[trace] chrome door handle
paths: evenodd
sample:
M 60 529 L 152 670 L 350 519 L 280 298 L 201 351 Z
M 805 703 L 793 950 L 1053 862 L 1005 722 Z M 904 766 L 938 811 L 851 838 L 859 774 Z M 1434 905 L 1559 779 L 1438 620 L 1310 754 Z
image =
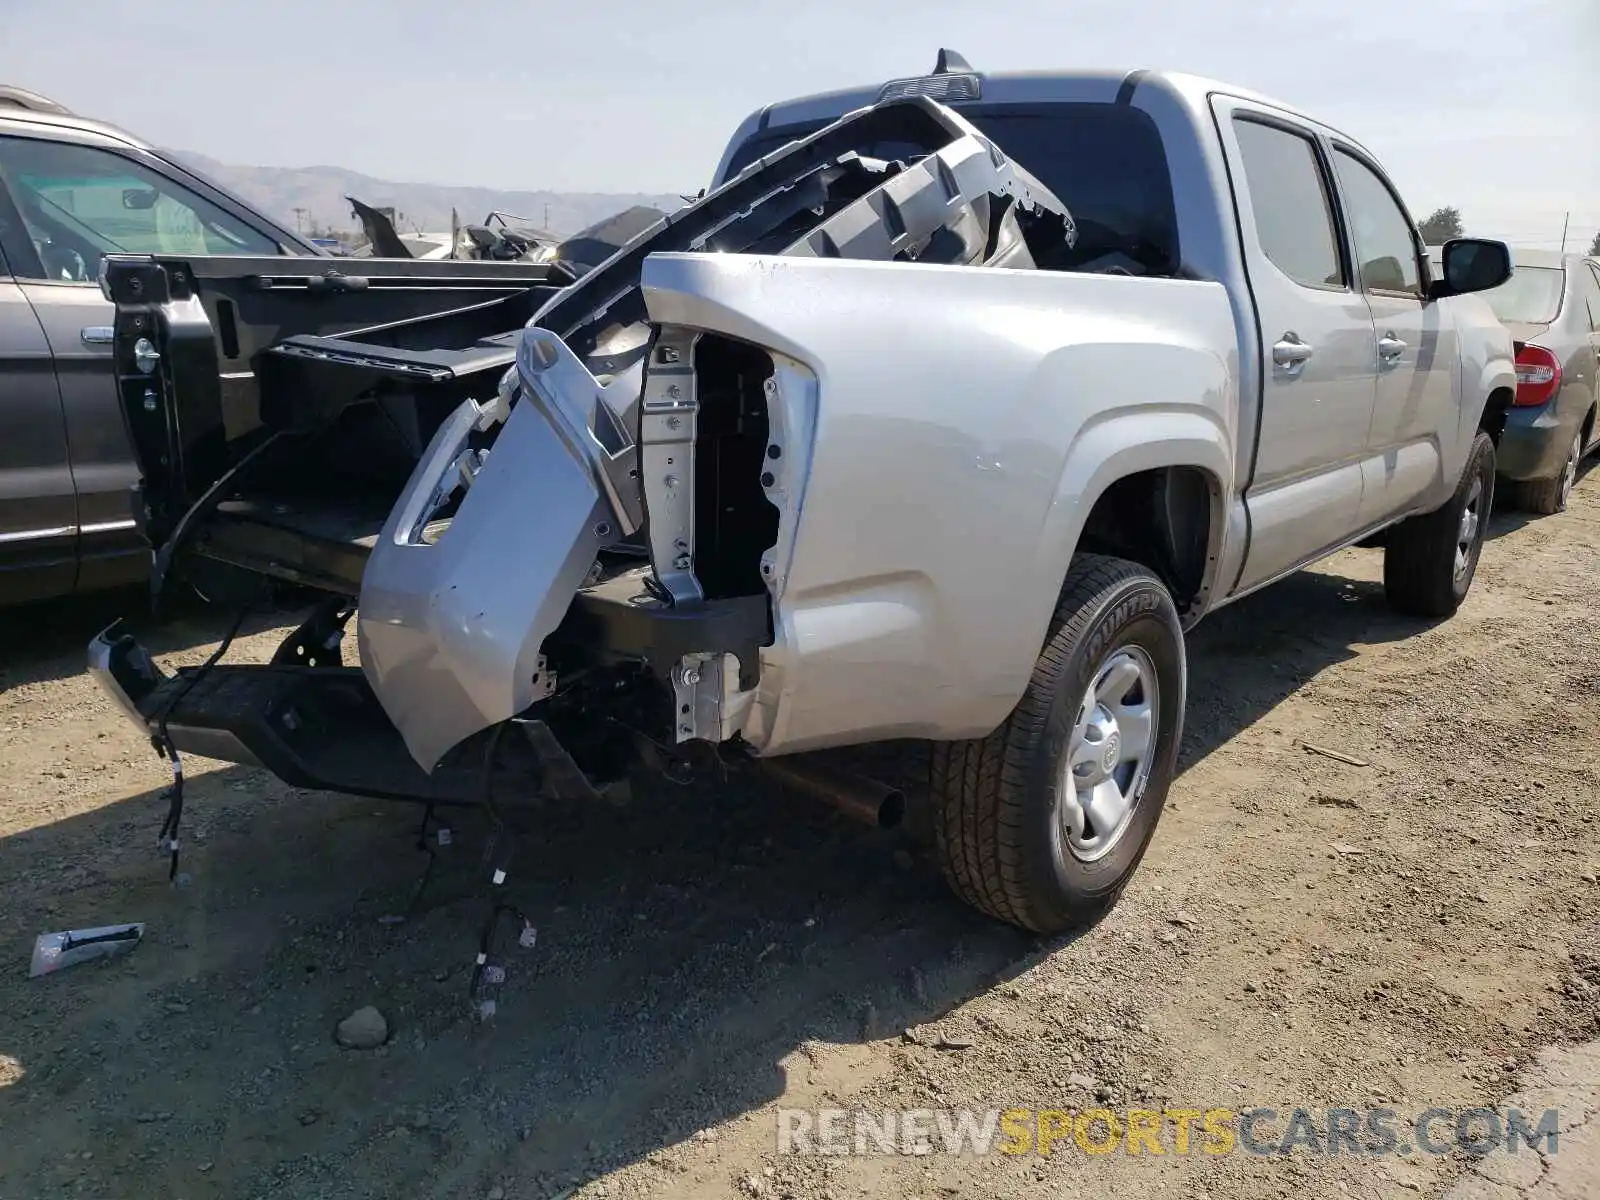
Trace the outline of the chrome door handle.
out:
M 1380 359 L 1389 362 L 1397 361 L 1403 354 L 1407 347 L 1407 343 L 1398 337 L 1391 331 L 1384 334 L 1377 342 L 1377 346 Z
M 1292 369 L 1299 367 L 1314 354 L 1313 347 L 1290 330 L 1283 334 L 1281 339 L 1272 348 L 1274 364 Z
M 81 341 L 86 345 L 111 345 L 114 340 L 114 329 L 110 326 L 90 326 L 82 328 L 80 335 Z

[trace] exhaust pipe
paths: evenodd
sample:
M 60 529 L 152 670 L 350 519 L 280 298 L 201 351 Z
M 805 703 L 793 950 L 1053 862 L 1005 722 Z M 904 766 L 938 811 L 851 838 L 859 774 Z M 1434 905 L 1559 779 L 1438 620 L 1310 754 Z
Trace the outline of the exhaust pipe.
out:
M 899 789 L 861 775 L 806 760 L 809 756 L 792 756 L 758 761 L 759 772 L 774 782 L 822 801 L 854 820 L 882 829 L 891 829 L 900 825 L 905 813 L 905 797 Z

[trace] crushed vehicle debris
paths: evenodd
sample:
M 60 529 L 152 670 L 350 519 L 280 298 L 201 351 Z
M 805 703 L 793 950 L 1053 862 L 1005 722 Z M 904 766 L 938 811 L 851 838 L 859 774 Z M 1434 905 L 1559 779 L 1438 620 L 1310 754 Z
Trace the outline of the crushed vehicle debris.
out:
M 490 803 L 493 785 L 584 801 L 623 784 L 633 762 L 682 782 L 704 769 L 783 758 L 780 775 L 874 825 L 896 824 L 905 799 L 893 788 L 808 767 L 805 751 L 908 737 L 933 741 L 935 846 L 955 890 L 987 912 L 1031 929 L 1060 929 L 1116 895 L 1143 855 L 1175 768 L 1185 689 L 1183 630 L 1211 609 L 1344 545 L 1382 535 L 1391 547 L 1390 595 L 1402 609 L 1447 615 L 1471 585 L 1494 455 L 1480 422 L 1514 381 L 1509 344 L 1471 292 L 1494 284 L 1504 246 L 1465 240 L 1427 299 L 1456 331 L 1455 351 L 1411 372 L 1429 399 L 1401 424 L 1371 421 L 1380 345 L 1361 401 L 1283 325 L 1365 346 L 1373 324 L 1282 290 L 1251 226 L 1244 144 L 1218 134 L 1266 102 L 1159 73 L 982 77 L 946 51 L 934 76 L 762 110 L 736 132 L 714 186 L 679 211 L 627 232 L 601 262 L 362 259 L 319 274 L 265 259 L 109 257 L 104 285 L 117 306 L 118 385 L 143 472 L 141 519 L 157 551 L 155 595 L 181 579 L 220 603 L 251 604 L 274 579 L 328 594 L 268 666 L 208 665 L 169 676 L 115 626 L 90 645 L 91 670 L 160 747 L 264 766 L 293 785 L 432 803 Z M 1328 398 L 1350 419 L 1310 433 L 1283 413 Z M 1356 427 L 1391 440 L 1368 449 L 1338 442 Z M 360 666 L 346 664 L 341 643 L 353 618 Z
M 141 943 L 145 929 L 143 922 L 43 933 L 36 938 L 30 962 L 30 977 L 36 978 L 88 961 L 120 956 L 129 953 Z
M 533 221 L 496 210 L 489 213 L 480 224 L 461 224 L 454 210 L 449 232 L 401 234 L 396 228 L 391 209 L 379 208 L 346 196 L 368 240 L 348 257 L 378 257 L 402 259 L 553 263 L 576 276 L 608 259 L 630 240 L 654 225 L 667 214 L 650 206 L 635 206 L 607 217 L 566 238 L 534 226 Z

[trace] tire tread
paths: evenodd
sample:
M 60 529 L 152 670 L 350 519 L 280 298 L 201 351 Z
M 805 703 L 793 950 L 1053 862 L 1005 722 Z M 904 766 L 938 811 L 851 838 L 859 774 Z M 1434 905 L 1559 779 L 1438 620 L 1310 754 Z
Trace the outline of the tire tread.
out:
M 1007 720 L 985 738 L 934 744 L 931 756 L 930 787 L 936 853 L 947 882 L 964 901 L 995 918 L 1039 933 L 1055 927 L 1036 907 L 1026 883 L 1023 799 L 1033 753 L 1046 733 L 1055 684 L 1067 670 L 1073 652 L 1093 623 L 1103 616 L 1103 598 L 1131 579 L 1154 579 L 1148 569 L 1125 559 L 1082 553 L 1074 561 L 1052 617 L 1048 635 L 1026 692 Z
M 1408 518 L 1391 529 L 1384 556 L 1384 591 L 1391 606 L 1404 615 L 1439 618 L 1453 616 L 1462 600 L 1454 595 L 1453 568 L 1459 513 L 1473 477 L 1483 471 L 1487 459 L 1487 484 L 1480 517 L 1486 526 L 1492 513 L 1494 485 L 1494 445 L 1488 434 L 1481 431 L 1476 435 L 1456 488 L 1449 501 L 1436 510 Z
M 1518 509 L 1543 516 L 1553 515 L 1561 511 L 1560 498 L 1562 480 L 1559 476 L 1552 479 L 1539 479 L 1522 481 L 1516 486 L 1514 499 Z

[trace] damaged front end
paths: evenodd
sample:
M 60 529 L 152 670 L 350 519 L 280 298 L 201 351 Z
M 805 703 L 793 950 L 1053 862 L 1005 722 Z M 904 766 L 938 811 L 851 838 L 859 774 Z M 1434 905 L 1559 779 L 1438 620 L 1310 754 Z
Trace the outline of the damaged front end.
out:
M 619 745 L 641 748 L 669 766 L 696 746 L 741 745 L 758 754 L 780 749 L 785 665 L 799 651 L 779 634 L 787 567 L 800 529 L 819 405 L 826 404 L 826 369 L 753 322 L 697 323 L 674 281 L 686 256 L 758 255 L 776 271 L 786 259 L 847 259 L 1031 269 L 1076 237 L 1062 203 L 951 109 L 916 96 L 863 109 L 757 162 L 549 296 L 518 336 L 479 339 L 472 360 L 475 383 L 437 424 L 380 530 L 366 541 L 356 596 L 334 596 L 319 628 L 301 631 L 272 667 L 212 667 L 209 678 L 164 677 L 128 639 L 104 634 L 90 651 L 97 674 L 136 720 L 162 728 L 178 747 L 264 765 L 297 784 L 435 801 L 471 794 L 465 773 L 475 747 L 508 720 L 526 726 L 546 779 L 571 777 L 578 791 L 614 776 Z M 264 354 L 346 374 L 392 402 L 378 380 L 467 378 L 435 351 L 353 343 L 349 337 L 292 337 Z M 354 608 L 360 669 L 306 648 L 332 644 Z M 907 147 L 894 162 L 862 155 L 861 147 Z M 294 414 L 277 420 L 303 432 L 314 395 Z M 258 368 L 264 412 L 273 374 Z

